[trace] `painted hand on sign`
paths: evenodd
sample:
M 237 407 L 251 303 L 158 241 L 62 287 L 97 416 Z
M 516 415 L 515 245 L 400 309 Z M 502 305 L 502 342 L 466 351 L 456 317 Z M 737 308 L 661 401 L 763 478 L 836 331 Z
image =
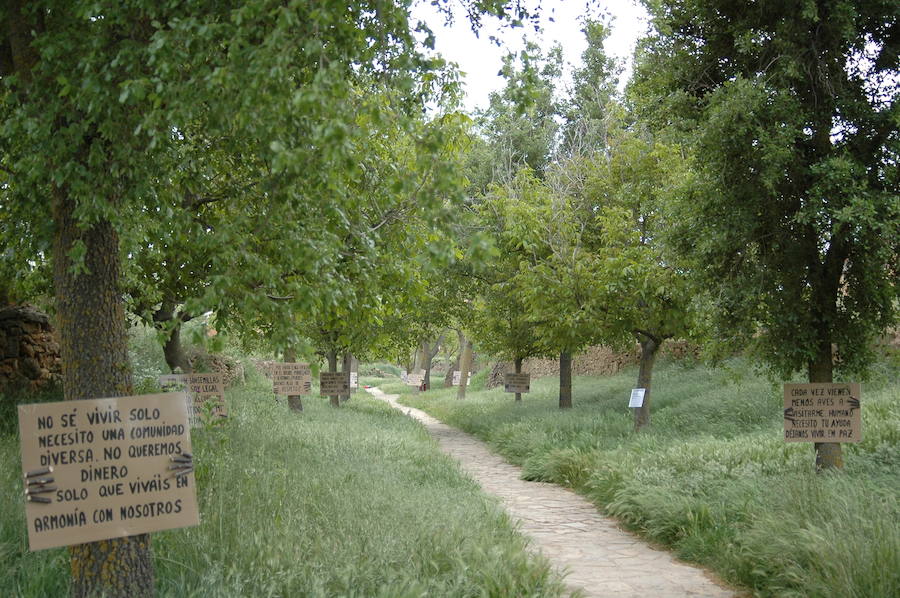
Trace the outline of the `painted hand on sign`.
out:
M 35 503 L 48 504 L 52 503 L 52 493 L 58 489 L 55 485 L 49 485 L 54 482 L 54 478 L 50 475 L 53 471 L 53 467 L 45 467 L 43 468 L 29 471 L 24 475 L 25 481 L 25 488 L 24 492 L 27 501 Z M 50 496 L 43 496 L 48 493 Z
M 170 477 L 180 478 L 193 471 L 193 458 L 191 453 L 180 453 L 169 458 L 174 463 L 167 468 L 175 473 Z
M 795 412 L 793 407 L 789 407 L 784 409 L 784 419 L 792 422 L 796 421 L 796 417 Z

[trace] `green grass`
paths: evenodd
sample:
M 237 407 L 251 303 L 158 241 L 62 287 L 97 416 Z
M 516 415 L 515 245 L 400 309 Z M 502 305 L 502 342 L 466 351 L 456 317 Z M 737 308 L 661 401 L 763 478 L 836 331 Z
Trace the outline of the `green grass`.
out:
M 471 596 L 559 596 L 562 585 L 543 559 L 532 556 L 506 515 L 442 454 L 421 426 L 361 392 L 341 409 L 328 408 L 326 399 L 306 397 L 303 414 L 290 413 L 284 403 L 274 404 L 270 387 L 255 373 L 246 386 L 227 393 L 231 418 L 224 427 L 193 433 L 202 524 L 196 527 L 153 534 L 153 548 L 159 596 L 365 596 L 370 597 Z M 0 436 L 0 461 L 6 464 L 0 473 L 0 596 L 61 596 L 67 593 L 68 557 L 64 548 L 28 553 L 18 468 L 18 443 L 14 434 Z
M 881 365 L 874 379 L 863 385 L 863 443 L 844 445 L 845 467 L 841 473 L 814 475 L 812 444 L 782 441 L 781 388 L 754 374 L 741 360 L 735 360 L 725 369 L 688 368 L 673 362 L 660 363 L 654 376 L 652 428 L 647 434 L 634 435 L 627 400 L 637 374 L 633 369 L 612 377 L 576 377 L 573 410 L 558 410 L 558 378 L 537 378 L 519 406 L 500 389 L 487 391 L 471 388 L 465 401 L 456 400 L 456 389 L 440 389 L 416 395 L 395 381 L 382 387 L 386 392 L 403 392 L 402 403 L 423 409 L 446 422 L 481 437 L 512 462 L 523 466 L 525 478 L 569 485 L 646 538 L 670 546 L 679 557 L 709 566 L 730 582 L 750 588 L 759 596 L 886 598 L 900 596 L 900 388 L 896 366 Z

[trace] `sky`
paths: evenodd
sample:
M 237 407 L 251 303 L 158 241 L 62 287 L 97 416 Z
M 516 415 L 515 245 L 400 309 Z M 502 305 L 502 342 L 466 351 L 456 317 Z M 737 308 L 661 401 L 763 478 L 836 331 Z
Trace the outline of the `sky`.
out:
M 456 62 L 464 73 L 466 94 L 465 107 L 469 110 L 487 106 L 489 94 L 503 87 L 504 79 L 497 74 L 502 65 L 502 58 L 508 51 L 522 49 L 522 36 L 526 34 L 543 48 L 548 48 L 558 41 L 562 47 L 567 73 L 571 73 L 572 67 L 580 65 L 580 57 L 586 46 L 581 29 L 581 20 L 588 11 L 595 17 L 605 13 L 612 17 L 612 32 L 606 43 L 607 53 L 623 61 L 625 68 L 619 85 L 623 85 L 630 74 L 630 59 L 636 40 L 646 31 L 647 23 L 646 11 L 633 0 L 594 0 L 588 9 L 586 0 L 544 0 L 541 4 L 543 34 L 538 36 L 530 26 L 514 29 L 499 29 L 495 20 L 486 20 L 477 38 L 464 15 L 459 15 L 452 26 L 445 26 L 443 17 L 427 2 L 419 2 L 413 11 L 413 18 L 425 21 L 436 35 L 435 50 L 452 62 Z M 498 36 L 504 44 L 499 47 L 489 40 L 490 35 Z

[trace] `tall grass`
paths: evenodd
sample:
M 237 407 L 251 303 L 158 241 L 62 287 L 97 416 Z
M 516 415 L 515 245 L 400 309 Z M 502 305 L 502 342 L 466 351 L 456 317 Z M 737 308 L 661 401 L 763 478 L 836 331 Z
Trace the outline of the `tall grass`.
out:
M 496 503 L 484 496 L 473 481 L 462 476 L 452 461 L 441 454 L 422 427 L 384 405 L 357 393 L 341 410 L 326 406 L 327 399 L 308 398 L 300 415 L 274 402 L 269 385 L 255 374 L 246 385 L 228 393 L 230 420 L 222 427 L 193 433 L 201 526 L 152 535 L 159 596 L 410 596 L 559 596 L 563 586 L 546 562 L 525 551 L 525 542 Z M 0 596 L 61 596 L 67 592 L 67 553 L 63 548 L 28 554 L 19 476 L 17 438 L 11 435 L 0 438 L 0 458 L 6 465 L 0 474 Z
M 781 388 L 758 376 L 743 362 L 737 359 L 720 371 L 663 362 L 654 376 L 652 428 L 636 436 L 626 401 L 636 373 L 630 370 L 616 376 L 576 378 L 573 409 L 562 413 L 557 407 L 557 378 L 536 379 L 521 405 L 500 390 L 471 390 L 464 401 L 455 400 L 455 390 L 438 390 L 416 395 L 396 383 L 388 388 L 404 394 L 403 403 L 422 408 L 449 423 L 485 439 L 512 462 L 523 465 L 525 478 L 553 482 L 576 488 L 606 512 L 649 539 L 670 546 L 680 557 L 710 566 L 725 579 L 753 589 L 759 596 L 858 597 L 900 597 L 900 379 L 896 365 L 880 364 L 875 379 L 863 385 L 863 443 L 844 445 L 845 470 L 825 475 L 814 475 L 812 445 L 805 443 L 785 443 L 781 437 Z

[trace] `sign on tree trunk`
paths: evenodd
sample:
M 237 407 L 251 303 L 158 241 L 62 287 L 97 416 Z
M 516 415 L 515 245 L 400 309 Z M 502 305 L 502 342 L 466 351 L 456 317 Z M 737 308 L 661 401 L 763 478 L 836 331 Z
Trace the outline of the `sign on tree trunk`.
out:
M 784 439 L 789 442 L 819 442 L 830 443 L 861 442 L 861 411 L 860 402 L 861 396 L 860 385 L 856 383 L 811 383 L 807 384 L 784 384 Z
M 642 407 L 646 390 L 645 388 L 636 388 L 632 389 L 628 406 L 630 408 L 638 408 Z
M 192 460 L 187 395 L 182 392 L 139 396 L 20 405 L 18 409 L 22 466 L 28 498 L 26 512 L 30 550 L 35 550 L 77 544 L 199 524 Z
M 407 375 L 406 385 L 418 387 L 422 385 L 424 378 L 424 374 L 413 374 L 411 373 Z
M 224 397 L 224 383 L 222 373 L 172 374 L 159 376 L 159 384 L 165 390 L 186 390 L 189 395 L 189 415 L 191 426 L 196 427 L 202 425 L 202 416 L 209 408 L 214 417 L 227 417 L 227 409 Z M 212 404 L 207 406 L 207 402 Z
M 455 370 L 452 377 L 452 386 L 459 386 L 461 381 L 461 371 Z M 467 385 L 471 383 L 471 372 L 468 373 L 467 380 Z
M 303 363 L 275 363 L 272 367 L 272 377 L 274 394 L 290 396 L 309 394 L 311 391 L 311 370 L 309 364 Z
M 526 373 L 504 373 L 504 391 L 510 393 L 530 393 L 530 374 Z
M 320 372 L 320 396 L 329 396 L 340 395 L 349 393 L 349 378 L 344 372 Z

